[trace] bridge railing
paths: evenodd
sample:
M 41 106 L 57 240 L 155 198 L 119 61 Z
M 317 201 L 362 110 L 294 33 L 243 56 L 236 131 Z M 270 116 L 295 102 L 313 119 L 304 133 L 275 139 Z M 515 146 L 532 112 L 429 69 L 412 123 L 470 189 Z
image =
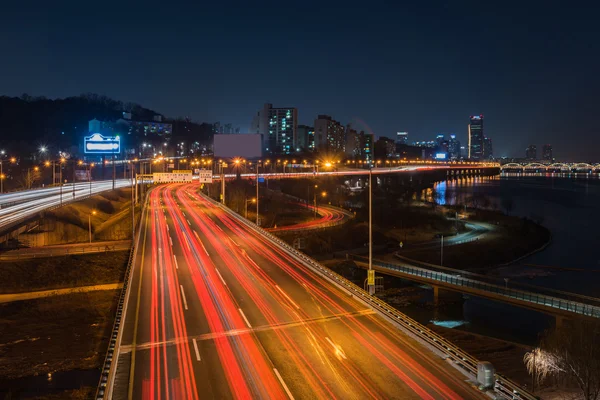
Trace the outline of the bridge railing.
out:
M 393 264 L 401 265 L 406 264 L 431 270 L 448 273 L 454 276 L 459 275 L 466 277 L 470 277 L 477 281 L 489 283 L 495 285 L 504 286 L 507 284 L 502 277 L 495 276 L 483 275 L 469 271 L 446 267 L 408 258 L 400 254 L 400 252 L 397 252 L 393 255 L 401 261 Z M 534 285 L 522 282 L 514 281 L 510 281 L 511 288 L 563 299 L 576 302 L 582 303 L 593 306 L 600 306 L 600 298 L 569 292 Z
M 456 286 L 481 290 L 510 298 L 532 303 L 543 306 L 591 317 L 600 318 L 600 307 L 566 299 L 517 289 L 510 288 L 488 283 L 458 275 L 402 264 L 403 265 L 388 263 L 378 260 L 373 260 L 373 265 L 402 273 Z M 357 261 L 363 262 L 368 262 L 368 258 L 349 254 L 347 258 Z
M 235 219 L 262 235 L 285 250 L 299 261 L 343 290 L 355 296 L 364 303 L 369 305 L 390 321 L 401 326 L 411 336 L 426 343 L 458 367 L 473 376 L 477 375 L 479 361 L 446 339 L 397 310 L 383 301 L 367 292 L 350 281 L 297 250 L 282 240 L 232 211 L 222 204 L 204 195 L 203 196 L 215 205 L 221 208 Z M 496 373 L 496 380 L 494 390 L 497 395 L 505 399 L 536 400 L 534 396 L 521 388 L 518 384 Z

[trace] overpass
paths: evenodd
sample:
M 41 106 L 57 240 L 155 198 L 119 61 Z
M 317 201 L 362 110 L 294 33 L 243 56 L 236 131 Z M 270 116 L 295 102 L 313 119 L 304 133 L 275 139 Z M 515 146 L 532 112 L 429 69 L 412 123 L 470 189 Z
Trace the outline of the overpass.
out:
M 511 283 L 510 287 L 499 279 L 459 270 L 423 263 L 419 266 L 400 261 L 392 263 L 379 260 L 373 260 L 372 265 L 375 270 L 382 273 L 425 284 L 434 288 L 434 297 L 437 301 L 440 289 L 469 294 L 480 297 L 538 311 L 556 317 L 559 324 L 563 318 L 583 317 L 590 318 L 600 318 L 600 299 L 586 296 L 529 285 L 515 283 Z M 359 267 L 368 269 L 368 258 L 349 254 L 348 258 L 354 260 Z
M 0 234 L 6 233 L 27 221 L 38 217 L 42 212 L 57 208 L 69 203 L 75 202 L 103 192 L 113 190 L 113 181 L 95 181 L 84 183 L 67 184 L 56 187 L 38 189 L 7 193 L 0 195 Z M 132 185 L 132 181 L 128 179 L 119 179 L 115 180 L 114 187 L 119 188 L 128 187 Z
M 233 397 L 286 398 L 363 397 L 438 398 L 484 398 L 483 393 L 465 382 L 465 373 L 473 380 L 480 362 L 449 342 L 232 211 L 197 192 L 198 186 L 193 184 L 159 186 L 149 193 L 133 250 L 97 395 L 97 399 L 148 398 L 226 398 Z M 534 399 L 507 378 L 497 375 L 490 394 L 507 399 Z

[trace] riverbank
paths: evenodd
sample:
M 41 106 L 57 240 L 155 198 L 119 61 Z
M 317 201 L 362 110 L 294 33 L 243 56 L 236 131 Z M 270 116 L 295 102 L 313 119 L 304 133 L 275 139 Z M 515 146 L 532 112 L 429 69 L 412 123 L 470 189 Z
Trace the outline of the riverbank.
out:
M 18 398 L 56 399 L 61 398 L 88 398 L 95 391 L 99 378 L 101 365 L 104 359 L 117 306 L 120 290 L 103 290 L 80 293 L 63 294 L 36 299 L 0 304 L 0 392 Z M 115 253 L 69 256 L 1 263 L 0 289 L 1 293 L 16 293 L 34 290 L 46 290 L 96 284 L 121 283 L 128 258 L 128 251 Z
M 551 231 L 529 219 L 506 215 L 500 212 L 484 210 L 475 210 L 470 212 L 467 221 L 471 220 L 477 223 L 485 223 L 492 227 L 482 234 L 461 244 L 448 243 L 452 240 L 452 236 L 446 237 L 447 242 L 442 251 L 442 243 L 439 237 L 431 247 L 407 246 L 398 251 L 400 255 L 410 259 L 457 269 L 467 270 L 482 273 L 488 272 L 498 267 L 515 262 L 543 249 L 552 241 Z

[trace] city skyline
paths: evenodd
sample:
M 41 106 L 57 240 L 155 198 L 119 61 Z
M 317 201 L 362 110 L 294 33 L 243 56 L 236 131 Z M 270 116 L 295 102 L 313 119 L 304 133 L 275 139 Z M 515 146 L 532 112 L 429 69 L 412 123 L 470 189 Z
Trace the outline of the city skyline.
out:
M 320 113 L 379 136 L 394 138 L 397 131 L 410 131 L 413 140 L 426 140 L 441 132 L 454 132 L 462 143 L 467 143 L 467 116 L 485 114 L 487 135 L 494 139 L 495 156 L 518 156 L 529 143 L 552 143 L 563 159 L 597 159 L 594 149 L 599 144 L 593 114 L 597 102 L 594 92 L 600 83 L 594 71 L 600 63 L 600 54 L 586 50 L 598 41 L 598 32 L 592 28 L 593 14 L 545 3 L 541 10 L 534 3 L 496 9 L 489 5 L 449 5 L 440 3 L 437 7 L 415 4 L 375 9 L 351 6 L 319 5 L 319 9 L 337 16 L 327 25 L 306 31 L 304 23 L 315 17 L 313 4 L 300 5 L 293 16 L 279 21 L 274 8 L 241 4 L 233 10 L 221 5 L 173 6 L 166 10 L 120 5 L 116 15 L 108 10 L 90 10 L 83 4 L 59 12 L 46 4 L 32 9 L 13 3 L 4 11 L 2 50 L 7 56 L 0 72 L 9 78 L 0 83 L 0 93 L 17 97 L 24 92 L 54 98 L 96 92 L 125 101 L 133 101 L 171 116 L 188 116 L 197 121 L 228 121 L 248 133 L 250 116 L 265 102 L 298 108 L 298 124 L 310 125 Z M 270 58 L 266 43 L 286 54 Z M 362 18 L 360 28 L 354 29 L 343 21 Z M 150 30 L 145 21 L 162 20 Z M 31 24 L 26 30 L 19 22 L 26 18 Z M 476 53 L 480 62 L 466 62 Z M 578 120 L 578 129 L 572 130 L 572 120 Z M 74 31 L 78 33 L 78 41 L 70 40 Z

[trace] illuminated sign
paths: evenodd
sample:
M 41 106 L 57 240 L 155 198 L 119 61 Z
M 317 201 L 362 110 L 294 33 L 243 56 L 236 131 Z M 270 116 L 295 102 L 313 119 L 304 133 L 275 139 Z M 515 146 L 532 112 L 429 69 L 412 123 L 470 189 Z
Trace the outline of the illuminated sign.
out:
M 84 152 L 90 154 L 111 154 L 120 153 L 120 136 L 110 137 L 106 137 L 98 133 L 95 133 L 88 137 L 84 137 Z
M 202 183 L 212 183 L 212 170 L 211 170 L 201 169 L 203 170 L 198 170 L 199 174 L 199 182 Z
M 441 160 L 445 160 L 447 155 L 446 153 L 436 153 L 435 155 L 435 159 Z

